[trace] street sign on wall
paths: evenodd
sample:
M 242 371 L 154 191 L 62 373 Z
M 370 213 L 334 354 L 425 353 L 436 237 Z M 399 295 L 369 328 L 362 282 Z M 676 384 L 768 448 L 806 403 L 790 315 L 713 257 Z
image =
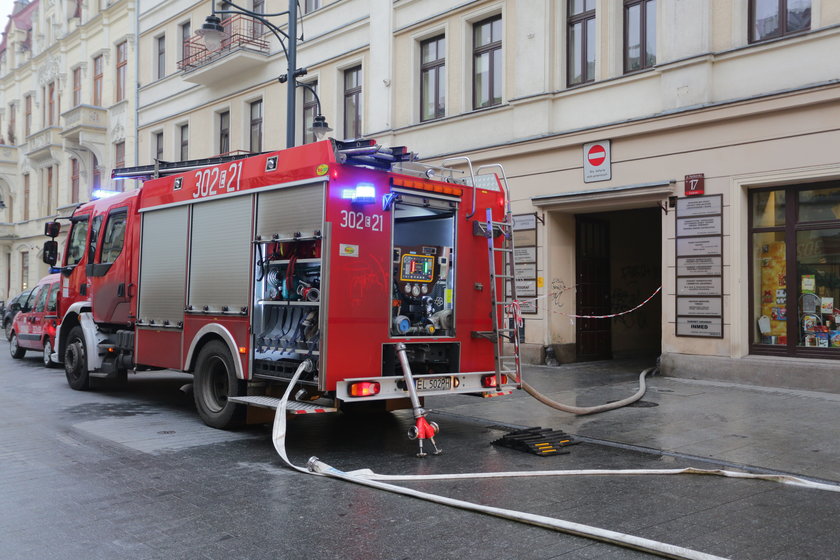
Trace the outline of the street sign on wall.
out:
M 606 140 L 583 145 L 583 157 L 584 179 L 584 183 L 611 180 L 611 162 L 610 141 Z

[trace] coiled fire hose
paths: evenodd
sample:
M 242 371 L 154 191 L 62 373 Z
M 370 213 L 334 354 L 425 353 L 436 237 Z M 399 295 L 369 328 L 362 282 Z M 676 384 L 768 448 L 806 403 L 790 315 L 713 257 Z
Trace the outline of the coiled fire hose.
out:
M 723 470 L 681 469 L 587 470 L 570 470 L 440 474 L 436 475 L 382 475 L 367 469 L 345 472 L 320 461 L 315 457 L 310 457 L 306 468 L 295 465 L 288 458 L 285 446 L 287 427 L 286 407 L 291 393 L 300 375 L 312 367 L 311 361 L 306 360 L 298 367 L 278 406 L 272 430 L 272 440 L 275 448 L 283 461 L 288 467 L 303 473 L 319 476 L 325 476 L 453 507 L 489 515 L 638 550 L 668 558 L 691 560 L 726 560 L 721 557 L 636 536 L 564 520 L 502 508 L 493 507 L 433 494 L 382 482 L 386 480 L 423 480 L 468 479 L 499 477 L 503 478 L 541 476 L 620 475 L 653 475 L 698 474 L 768 480 L 791 485 L 836 492 L 840 492 L 840 486 L 814 482 L 790 476 L 754 474 Z

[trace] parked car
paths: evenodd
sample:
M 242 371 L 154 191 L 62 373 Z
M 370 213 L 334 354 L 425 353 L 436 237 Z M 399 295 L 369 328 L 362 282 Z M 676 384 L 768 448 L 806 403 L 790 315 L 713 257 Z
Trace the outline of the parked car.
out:
M 9 339 L 11 356 L 16 359 L 23 358 L 27 350 L 35 350 L 42 351 L 44 355 L 43 362 L 47 368 L 55 365 L 51 358 L 55 342 L 55 335 L 58 318 L 57 313 L 57 301 L 60 282 L 60 274 L 51 274 L 40 280 L 33 290 L 25 307 L 21 307 L 21 312 L 16 315 L 13 321 Z
M 19 313 L 22 306 L 25 305 L 33 290 L 30 288 L 11 298 L 3 311 L 3 326 L 7 341 L 10 337 L 13 320 L 15 316 Z

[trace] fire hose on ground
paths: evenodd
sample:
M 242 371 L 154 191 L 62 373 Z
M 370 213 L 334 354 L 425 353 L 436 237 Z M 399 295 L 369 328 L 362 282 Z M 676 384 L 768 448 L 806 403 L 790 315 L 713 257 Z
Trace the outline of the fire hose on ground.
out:
M 303 473 L 334 478 L 365 486 L 408 496 L 448 506 L 480 513 L 642 551 L 663 557 L 690 560 L 724 560 L 720 557 L 694 550 L 636 536 L 578 523 L 514 510 L 483 505 L 420 491 L 388 483 L 383 481 L 405 480 L 409 481 L 490 478 L 503 478 L 545 476 L 568 476 L 595 475 L 604 476 L 698 474 L 773 481 L 790 485 L 835 492 L 840 492 L 840 486 L 815 482 L 791 476 L 744 473 L 735 471 L 693 469 L 572 470 L 496 472 L 486 473 L 463 473 L 432 475 L 380 475 L 368 469 L 346 472 L 322 462 L 316 457 L 310 457 L 306 468 L 293 464 L 288 457 L 285 446 L 287 427 L 286 407 L 292 390 L 301 374 L 313 366 L 307 359 L 298 367 L 278 406 L 272 430 L 272 440 L 275 448 L 283 461 L 288 467 Z M 640 378 L 644 383 L 645 371 Z M 613 407 L 619 403 L 609 403 Z

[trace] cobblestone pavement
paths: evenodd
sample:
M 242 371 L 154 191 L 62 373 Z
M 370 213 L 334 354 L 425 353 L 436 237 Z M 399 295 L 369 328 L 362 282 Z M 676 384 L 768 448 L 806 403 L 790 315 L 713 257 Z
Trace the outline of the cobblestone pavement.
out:
M 236 432 L 222 432 L 202 425 L 190 398 L 178 389 L 191 378 L 171 372 L 133 375 L 123 391 L 103 386 L 89 393 L 69 390 L 61 369 L 43 369 L 38 353 L 13 362 L 3 341 L 0 354 L 0 559 L 232 559 L 336 558 L 619 559 L 649 558 L 647 554 L 336 481 L 303 475 L 284 468 L 271 445 L 269 428 L 260 425 Z M 773 391 L 654 377 L 644 405 L 579 419 L 547 409 L 523 394 L 487 401 L 470 397 L 429 400 L 427 405 L 438 412 L 444 455 L 419 461 L 404 434 L 412 418 L 405 412 L 371 418 L 339 414 L 299 416 L 290 420 L 288 447 L 292 461 L 303 465 L 312 454 L 341 469 L 369 468 L 382 473 L 424 473 L 587 468 L 640 468 L 709 467 L 708 461 L 743 463 L 838 481 L 837 442 L 822 440 L 837 424 L 837 396 Z M 670 477 L 553 478 L 403 483 L 429 492 L 576 521 L 738 559 L 834 558 L 840 542 L 834 523 L 840 512 L 840 494 L 793 488 L 769 482 L 682 475 Z M 639 364 L 602 363 L 556 368 L 528 368 L 531 382 L 553 395 L 581 405 L 621 398 L 634 390 Z M 593 439 L 571 448 L 566 456 L 538 457 L 490 445 L 511 425 L 558 427 Z M 626 449 L 603 444 L 602 439 L 632 445 Z M 816 432 L 796 434 L 796 428 L 817 427 Z

